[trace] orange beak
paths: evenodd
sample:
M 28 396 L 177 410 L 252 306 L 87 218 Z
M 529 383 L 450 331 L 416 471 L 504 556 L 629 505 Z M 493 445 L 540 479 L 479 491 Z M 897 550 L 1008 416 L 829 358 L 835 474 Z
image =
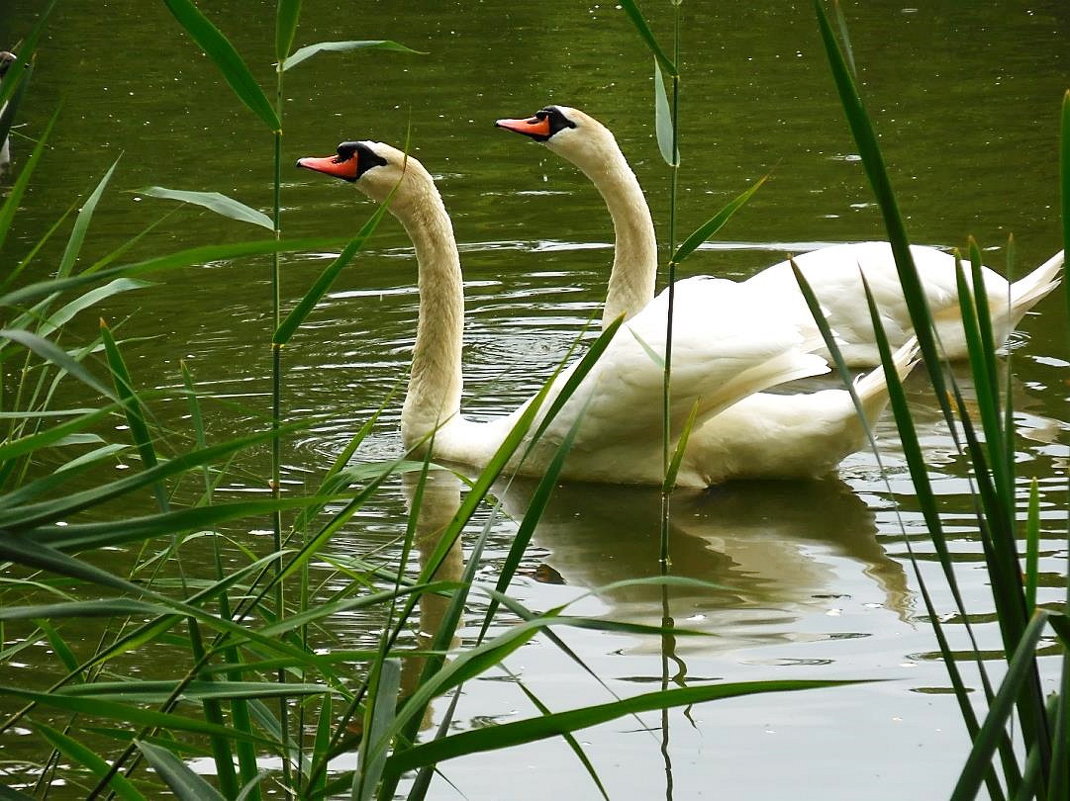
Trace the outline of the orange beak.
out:
M 550 121 L 548 117 L 541 118 L 537 116 L 524 119 L 498 119 L 494 126 L 528 136 L 539 141 L 545 141 L 551 137 Z
M 319 158 L 313 157 L 300 158 L 297 162 L 297 166 L 340 178 L 347 181 L 356 181 L 358 165 L 356 154 L 347 159 L 341 159 L 337 156 L 331 156 Z

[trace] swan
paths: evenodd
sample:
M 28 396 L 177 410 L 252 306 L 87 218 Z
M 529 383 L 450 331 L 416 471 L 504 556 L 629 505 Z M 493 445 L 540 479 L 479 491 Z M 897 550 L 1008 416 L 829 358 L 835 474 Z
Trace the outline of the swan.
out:
M 401 416 L 402 442 L 420 455 L 432 450 L 437 459 L 477 466 L 486 465 L 531 401 L 510 414 L 483 423 L 460 416 L 462 377 L 463 282 L 453 228 L 431 175 L 415 158 L 381 142 L 357 141 L 340 143 L 334 156 L 299 158 L 297 166 L 349 181 L 376 203 L 387 202 L 414 244 L 418 268 L 418 319 L 409 382 Z M 562 473 L 562 478 L 628 484 L 659 484 L 663 481 L 662 432 L 662 369 L 656 354 L 664 352 L 667 305 L 655 300 L 625 324 L 523 461 L 516 455 L 509 468 L 523 474 L 540 475 L 575 423 L 575 437 Z M 671 437 L 677 440 L 694 406 L 700 423 L 743 397 L 782 382 L 827 372 L 826 360 L 807 351 L 819 346 L 815 328 L 801 329 L 764 310 L 752 289 L 721 279 L 689 278 L 681 307 L 689 324 L 674 326 L 670 418 Z M 706 487 L 722 470 L 715 462 L 720 454 L 688 448 L 677 478 L 677 486 Z M 574 366 L 563 371 L 552 384 L 542 410 L 560 393 Z
M 616 242 L 603 325 L 620 314 L 633 315 L 653 296 L 657 264 L 657 250 L 650 213 L 640 186 L 609 129 L 577 108 L 547 106 L 528 119 L 498 119 L 497 126 L 532 138 L 576 165 L 594 184 L 606 202 L 613 220 Z M 877 303 L 888 338 L 893 347 L 906 343 L 912 335 L 912 326 L 889 243 L 881 241 L 831 245 L 794 258 L 819 300 L 830 325 L 835 331 L 846 363 L 857 367 L 879 364 L 880 359 L 859 273 L 864 273 Z M 933 247 L 911 246 L 911 251 L 947 357 L 956 360 L 968 356 L 959 312 L 955 257 Z M 984 286 L 991 314 L 995 341 L 1003 343 L 1027 311 L 1059 284 L 1063 259 L 1062 250 L 1031 273 L 1012 284 L 990 268 L 983 268 Z M 744 282 L 760 291 L 764 299 L 795 319 L 806 320 L 811 316 L 788 260 L 763 270 Z
M 0 146 L 0 176 L 10 168 L 10 158 L 9 137 L 5 136 Z M 8 51 L 0 51 L 0 81 L 4 77 L 13 63 L 17 61 L 17 57 L 12 53 Z M 1 116 L 7 108 L 6 102 L 0 109 Z

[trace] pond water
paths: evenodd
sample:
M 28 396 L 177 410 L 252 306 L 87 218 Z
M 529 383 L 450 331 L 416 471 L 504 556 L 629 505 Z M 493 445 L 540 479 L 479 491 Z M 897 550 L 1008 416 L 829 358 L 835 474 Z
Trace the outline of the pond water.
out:
M 828 481 L 742 483 L 676 497 L 671 524 L 672 573 L 724 585 L 722 589 L 636 587 L 591 595 L 590 588 L 658 573 L 658 494 L 647 489 L 561 485 L 553 499 L 511 592 L 537 611 L 574 601 L 573 613 L 658 625 L 665 618 L 711 636 L 678 639 L 669 660 L 659 639 L 591 631 L 562 631 L 568 643 L 620 697 L 658 688 L 666 672 L 690 683 L 779 679 L 880 679 L 837 689 L 747 697 L 598 726 L 579 736 L 613 799 L 810 796 L 830 800 L 946 797 L 969 744 L 922 608 L 903 528 L 943 614 L 953 609 L 932 554 L 890 421 L 879 426 L 886 475 L 871 454 L 855 454 Z M 613 233 L 600 198 L 577 171 L 539 146 L 493 128 L 495 118 L 526 116 L 550 102 L 581 107 L 611 126 L 646 190 L 664 240 L 669 178 L 653 137 L 652 60 L 622 12 L 611 3 L 413 2 L 386 4 L 305 0 L 298 42 L 392 38 L 426 55 L 373 52 L 319 55 L 286 75 L 284 160 L 330 153 L 342 139 L 405 142 L 437 178 L 462 247 L 466 284 L 465 409 L 478 418 L 511 410 L 550 374 L 603 301 Z M 951 247 L 977 237 L 991 266 L 1004 269 L 1006 237 L 1013 233 L 1021 271 L 1059 250 L 1058 112 L 1070 75 L 1070 12 L 1062 0 L 904 3 L 880 1 L 846 9 L 864 93 L 914 242 Z M 2 257 L 9 265 L 120 160 L 91 228 L 83 264 L 114 250 L 172 208 L 133 191 L 149 185 L 222 192 L 266 211 L 271 201 L 271 139 L 159 4 L 133 0 L 69 0 L 58 6 L 42 46 L 23 131 L 35 136 L 60 102 L 64 109 Z M 773 177 L 712 243 L 685 262 L 683 273 L 745 278 L 789 253 L 832 242 L 884 237 L 832 85 L 810 3 L 725 4 L 684 2 L 680 231 L 686 234 L 766 172 Z M 415 261 L 401 227 L 389 219 L 284 352 L 286 417 L 326 419 L 286 444 L 287 486 L 311 486 L 376 409 L 385 411 L 357 457 L 368 462 L 401 455 L 397 421 L 416 317 Z M 261 425 L 270 404 L 270 281 L 265 260 L 210 264 L 153 279 L 155 285 L 111 301 L 101 314 L 121 326 L 132 373 L 141 387 L 179 387 L 179 359 L 217 401 L 208 406 L 209 433 L 220 440 Z M 1021 480 L 1039 478 L 1043 512 L 1042 603 L 1059 602 L 1066 573 L 1067 314 L 1058 292 L 1026 317 L 1011 344 Z M 430 797 L 484 799 L 598 798 L 598 793 L 564 742 L 557 740 L 442 764 Z M 962 462 L 936 422 L 925 436 L 934 483 L 952 522 L 964 593 L 984 649 L 999 648 Z M 285 236 L 351 236 L 373 209 L 351 186 L 298 171 L 284 173 Z M 509 666 L 554 711 L 612 699 L 549 642 L 538 639 L 511 658 Z M 274 2 L 201 2 L 269 87 Z M 182 208 L 133 248 L 131 257 L 261 236 L 259 230 Z M 400 480 L 330 544 L 336 553 L 389 557 L 406 520 Z M 536 714 L 515 683 L 493 674 L 466 685 L 453 728 L 461 730 Z M 282 290 L 286 304 L 300 296 L 333 253 L 287 257 Z M 0 8 L 0 47 L 26 34 L 42 3 L 6 0 Z M 493 580 L 517 528 L 505 515 L 497 521 L 482 577 Z M 334 633 L 349 645 L 372 642 L 381 621 L 347 616 Z M 671 4 L 647 2 L 643 9 L 667 41 Z M 178 401 L 158 409 L 161 425 L 185 432 L 184 408 Z M 923 380 L 910 383 L 914 406 L 936 421 Z M 5 761 L 38 760 L 10 736 L 2 745 Z M 522 509 L 528 487 L 500 492 L 506 512 Z M 26 681 L 41 665 L 7 669 L 2 683 Z M 260 491 L 264 478 L 251 474 L 228 492 Z M 92 337 L 95 314 L 72 326 Z M 16 160 L 31 147 L 16 137 Z

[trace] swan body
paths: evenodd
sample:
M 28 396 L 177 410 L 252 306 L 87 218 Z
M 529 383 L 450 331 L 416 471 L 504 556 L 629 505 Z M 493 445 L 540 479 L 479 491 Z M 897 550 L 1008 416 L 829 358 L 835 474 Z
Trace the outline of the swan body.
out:
M 548 106 L 529 119 L 499 119 L 497 126 L 532 137 L 577 166 L 593 181 L 609 207 L 617 239 L 603 324 L 620 314 L 633 315 L 653 296 L 658 254 L 649 209 L 640 186 L 609 129 L 582 111 L 562 106 Z M 869 366 L 881 363 L 859 273 L 863 273 L 873 292 L 891 345 L 903 345 L 912 335 L 912 326 L 889 243 L 865 242 L 826 247 L 795 257 L 795 261 L 813 289 L 849 366 Z M 955 257 L 933 247 L 911 246 L 911 252 L 948 359 L 966 358 L 965 338 L 959 313 Z M 1059 284 L 1064 255 L 1061 251 L 1031 273 L 1012 284 L 988 267 L 982 271 L 996 341 L 1003 343 L 1029 309 Z M 744 282 L 760 291 L 765 301 L 801 323 L 811 317 L 788 260 L 768 268 Z
M 416 159 L 384 143 L 343 142 L 333 157 L 299 159 L 299 166 L 351 181 L 374 202 L 389 202 L 389 211 L 402 223 L 414 245 L 418 264 L 419 314 L 409 383 L 401 419 L 403 442 L 420 454 L 431 450 L 436 458 L 479 466 L 489 462 L 531 401 L 510 414 L 489 422 L 468 421 L 460 415 L 463 290 L 459 256 L 450 221 L 431 176 Z M 624 325 L 524 459 L 522 446 L 509 467 L 522 474 L 542 474 L 561 443 L 574 431 L 574 440 L 562 473 L 566 479 L 659 485 L 663 479 L 662 448 L 662 368 L 659 360 L 664 351 L 667 304 L 663 298 L 650 303 Z M 681 324 L 674 326 L 670 418 L 671 437 L 676 441 L 694 407 L 700 424 L 746 396 L 782 382 L 827 372 L 825 360 L 808 352 L 819 346 L 816 328 L 801 328 L 763 310 L 756 292 L 738 283 L 710 278 L 694 278 L 683 283 Z M 678 476 L 678 485 L 700 487 L 709 483 L 706 477 L 724 472 L 703 460 L 707 455 L 696 450 Z M 552 381 L 539 414 L 548 409 L 576 368 L 573 364 Z
M 832 472 L 845 457 L 867 445 L 866 427 L 872 428 L 889 401 L 884 371 L 876 369 L 855 381 L 855 391 L 865 422 L 860 417 L 848 390 L 833 389 L 812 393 L 776 394 L 755 392 L 693 429 L 682 466 L 710 485 L 733 479 L 817 478 Z M 583 168 L 608 204 L 617 238 L 603 324 L 622 314 L 627 318 L 645 308 L 653 295 L 657 256 L 653 224 L 640 186 L 608 129 L 577 110 L 552 107 L 527 120 L 500 120 L 497 125 L 531 136 L 531 128 L 547 130 L 546 145 Z M 767 309 L 786 319 L 813 325 L 813 320 L 800 294 L 770 294 L 760 283 L 745 284 L 760 290 Z M 893 356 L 892 367 L 903 381 L 917 361 L 916 342 L 908 335 Z M 677 283 L 674 319 L 683 319 L 687 313 L 686 298 L 692 278 Z M 581 134 L 593 130 L 593 136 L 558 136 L 573 123 Z M 551 133 L 557 113 L 564 118 L 556 121 L 557 134 Z M 664 292 L 654 302 L 663 303 Z M 804 304 L 801 314 L 795 302 Z

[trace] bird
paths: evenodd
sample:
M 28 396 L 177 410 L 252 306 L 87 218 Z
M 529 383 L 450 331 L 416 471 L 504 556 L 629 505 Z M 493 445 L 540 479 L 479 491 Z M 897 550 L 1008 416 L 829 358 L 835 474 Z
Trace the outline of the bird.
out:
M 656 242 L 649 209 L 639 183 L 609 129 L 588 114 L 568 106 L 549 105 L 526 119 L 498 119 L 495 126 L 533 138 L 578 167 L 594 184 L 607 203 L 614 225 L 616 243 L 603 320 L 605 325 L 619 314 L 633 315 L 653 296 L 657 265 Z M 876 301 L 884 328 L 892 347 L 903 345 L 914 333 L 890 244 L 876 241 L 830 245 L 793 258 L 817 297 L 846 363 L 857 368 L 879 364 L 880 357 L 860 275 L 864 275 Z M 910 248 L 947 359 L 955 360 L 968 356 L 959 309 L 955 256 L 928 245 Z M 1059 284 L 1064 256 L 1062 251 L 1013 284 L 990 268 L 981 268 L 996 342 L 1003 343 L 1027 311 Z M 766 268 L 744 282 L 762 291 L 765 301 L 798 320 L 812 315 L 801 293 L 789 259 Z
M 382 142 L 365 140 L 341 142 L 333 156 L 299 158 L 297 166 L 348 181 L 376 203 L 385 203 L 413 242 L 417 261 L 419 302 L 411 371 L 401 417 L 402 443 L 416 454 L 478 467 L 488 464 L 532 401 L 527 401 L 512 413 L 486 422 L 469 421 L 461 415 L 462 370 L 463 286 L 459 255 L 451 222 L 431 174 L 413 156 Z M 522 475 L 542 475 L 565 439 L 573 438 L 560 477 L 568 480 L 660 485 L 664 480 L 662 402 L 667 306 L 663 300 L 650 303 L 625 323 L 537 440 L 515 452 L 506 469 Z M 681 308 L 690 324 L 674 326 L 668 427 L 673 445 L 679 440 L 693 411 L 699 424 L 749 395 L 780 383 L 828 372 L 827 361 L 809 352 L 820 345 L 816 326 L 801 327 L 765 310 L 750 288 L 723 279 L 690 278 Z M 675 486 L 705 488 L 721 471 L 714 462 L 720 454 L 693 449 L 689 441 Z M 536 413 L 536 426 L 577 368 L 575 362 L 551 380 L 544 403 Z
M 4 174 L 10 167 L 11 160 L 10 155 L 9 137 L 5 136 L 2 142 L 0 142 L 0 175 Z M 12 64 L 17 61 L 17 57 L 9 51 L 0 51 L 0 80 L 1 82 Z M 7 107 L 6 102 L 0 109 L 0 116 L 2 116 Z

